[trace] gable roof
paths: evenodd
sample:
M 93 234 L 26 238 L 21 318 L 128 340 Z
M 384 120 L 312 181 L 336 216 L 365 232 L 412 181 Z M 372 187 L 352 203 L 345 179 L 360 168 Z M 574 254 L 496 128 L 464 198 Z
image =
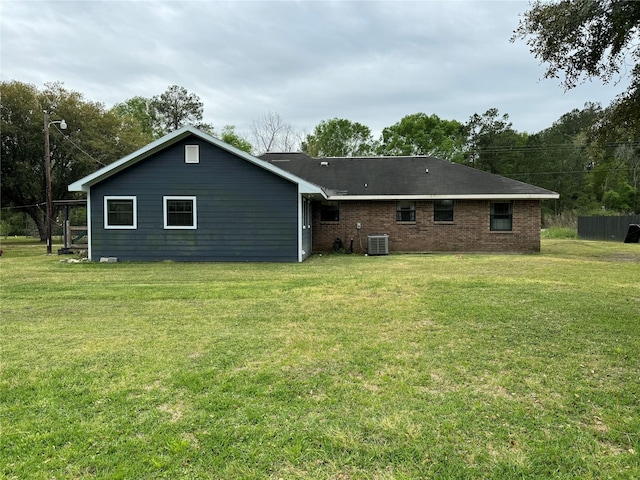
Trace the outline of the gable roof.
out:
M 325 188 L 329 199 L 360 200 L 393 199 L 397 200 L 440 199 L 551 199 L 559 198 L 559 194 L 555 192 L 463 165 L 432 157 L 420 156 L 398 157 L 344 157 L 314 158 L 301 153 L 268 153 L 259 157 L 300 177 Z
M 128 167 L 149 157 L 173 144 L 193 135 L 259 167 L 294 183 L 299 185 L 299 193 L 319 195 L 326 198 L 322 189 L 306 180 L 265 161 L 253 156 L 191 126 L 185 126 L 160 138 L 140 149 L 124 157 L 69 185 L 68 190 L 73 191 L 81 191 L 88 192 L 91 186 L 103 181 Z

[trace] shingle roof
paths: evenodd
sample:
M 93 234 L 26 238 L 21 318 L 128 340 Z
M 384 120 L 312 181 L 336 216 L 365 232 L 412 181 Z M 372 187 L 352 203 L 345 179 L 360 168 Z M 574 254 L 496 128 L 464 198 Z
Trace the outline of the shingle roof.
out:
M 314 158 L 301 153 L 268 153 L 259 157 L 278 167 L 324 188 L 330 197 L 360 199 L 379 197 L 394 198 L 559 198 L 557 193 L 522 182 L 433 157 L 416 156 L 410 157 L 378 157 Z

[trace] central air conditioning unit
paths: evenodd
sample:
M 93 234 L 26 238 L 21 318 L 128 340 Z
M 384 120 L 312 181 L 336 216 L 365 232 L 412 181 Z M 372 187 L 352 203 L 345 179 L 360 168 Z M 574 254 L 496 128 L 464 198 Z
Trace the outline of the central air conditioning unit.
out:
M 389 248 L 388 235 L 372 235 L 368 236 L 368 255 L 389 255 Z

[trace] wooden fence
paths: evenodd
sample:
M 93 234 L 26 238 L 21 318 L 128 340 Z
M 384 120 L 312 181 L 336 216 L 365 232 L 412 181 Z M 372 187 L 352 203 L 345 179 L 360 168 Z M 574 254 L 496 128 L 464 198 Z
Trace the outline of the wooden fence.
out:
M 640 215 L 629 215 L 627 216 L 607 216 L 585 217 L 578 217 L 578 236 L 583 239 L 594 240 L 624 241 L 630 224 L 640 224 Z
M 64 250 L 86 250 L 88 247 L 87 226 L 72 226 L 68 220 L 65 223 L 64 246 Z

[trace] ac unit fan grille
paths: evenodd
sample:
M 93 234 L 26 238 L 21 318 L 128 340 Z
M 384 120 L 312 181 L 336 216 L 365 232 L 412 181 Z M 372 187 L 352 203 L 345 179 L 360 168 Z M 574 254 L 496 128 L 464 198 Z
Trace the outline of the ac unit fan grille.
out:
M 368 237 L 368 255 L 389 255 L 388 235 L 372 235 Z

